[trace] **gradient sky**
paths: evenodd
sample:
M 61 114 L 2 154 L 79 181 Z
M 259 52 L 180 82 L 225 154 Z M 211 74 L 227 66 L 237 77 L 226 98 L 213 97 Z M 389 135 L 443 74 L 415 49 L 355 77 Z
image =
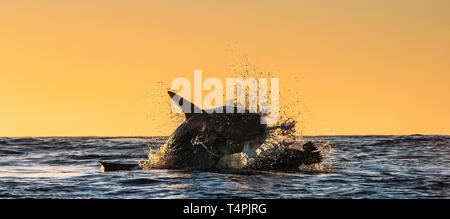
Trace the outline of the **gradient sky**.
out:
M 304 113 L 302 131 L 306 135 L 339 134 L 450 134 L 450 0 L 410 0 L 368 1 L 354 0 L 236 1 L 161 1 L 139 0 L 132 1 L 104 0 L 0 0 L 0 136 L 93 136 L 168 135 L 174 127 L 155 125 L 170 121 L 167 115 L 159 116 L 157 123 L 150 119 L 154 102 L 148 97 L 158 81 L 170 81 L 177 77 L 192 77 L 194 69 L 203 69 L 205 77 L 220 76 L 227 71 L 231 60 L 230 49 L 245 50 L 251 62 L 261 70 L 273 72 L 280 80 L 280 89 L 290 89 L 300 94 L 301 104 L 296 106 Z M 169 101 L 165 96 L 161 101 Z

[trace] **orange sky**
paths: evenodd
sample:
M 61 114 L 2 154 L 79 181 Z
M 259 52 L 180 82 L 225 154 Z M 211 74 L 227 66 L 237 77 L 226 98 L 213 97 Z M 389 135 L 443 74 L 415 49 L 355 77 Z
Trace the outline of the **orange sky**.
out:
M 0 136 L 91 136 L 168 135 L 174 127 L 155 125 L 170 121 L 166 114 L 159 116 L 157 122 L 151 119 L 153 102 L 148 96 L 156 87 L 158 81 L 168 82 L 177 77 L 192 77 L 194 69 L 203 69 L 205 77 L 212 76 L 220 77 L 227 71 L 231 59 L 230 48 L 248 52 L 251 63 L 263 71 L 270 71 L 280 78 L 280 89 L 297 91 L 301 100 L 298 111 L 304 112 L 302 131 L 306 135 L 337 134 L 450 134 L 450 0 L 351 1 L 347 0 L 293 1 L 156 1 L 144 0 L 128 1 L 108 0 L 98 1 L 76 0 L 2 0 L 0 4 Z M 168 101 L 167 97 L 160 97 L 159 101 Z

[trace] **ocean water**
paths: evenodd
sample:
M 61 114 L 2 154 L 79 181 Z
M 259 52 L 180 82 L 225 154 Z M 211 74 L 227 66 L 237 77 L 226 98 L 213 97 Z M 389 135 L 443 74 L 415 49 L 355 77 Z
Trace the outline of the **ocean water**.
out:
M 166 137 L 142 138 L 99 138 L 93 137 L 71 138 L 0 138 L 0 198 L 178 198 L 396 198 L 450 198 L 450 136 L 410 135 L 412 136 L 334 136 L 306 137 L 314 142 L 329 142 L 334 150 L 326 157 L 326 162 L 331 168 L 326 171 L 300 172 L 256 172 L 251 174 L 219 173 L 200 171 L 172 170 L 143 170 L 116 172 L 101 172 L 98 160 L 134 163 L 140 160 L 146 160 L 149 148 L 157 148 L 166 141 Z

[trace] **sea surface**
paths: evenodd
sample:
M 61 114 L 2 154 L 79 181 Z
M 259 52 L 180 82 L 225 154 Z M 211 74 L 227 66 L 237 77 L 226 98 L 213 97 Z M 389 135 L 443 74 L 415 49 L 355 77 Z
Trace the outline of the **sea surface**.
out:
M 172 170 L 144 170 L 113 172 L 101 172 L 98 160 L 111 161 L 119 161 L 123 163 L 135 163 L 140 160 L 146 160 L 149 148 L 158 148 L 166 141 L 167 137 L 140 138 L 81 137 L 77 138 L 66 137 L 60 138 L 0 138 L 0 198 L 135 198 L 139 199 L 152 198 L 318 198 L 450 198 L 450 136 L 410 135 L 412 136 L 326 136 L 305 138 L 317 142 L 330 142 L 334 151 L 326 156 L 326 162 L 330 167 L 327 171 L 289 172 L 256 172 L 251 174 L 219 173 L 200 171 Z

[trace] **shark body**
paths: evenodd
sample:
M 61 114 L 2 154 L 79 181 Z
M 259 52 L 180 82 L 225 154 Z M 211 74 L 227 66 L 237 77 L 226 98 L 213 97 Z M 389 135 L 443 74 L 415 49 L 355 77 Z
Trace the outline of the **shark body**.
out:
M 164 165 L 155 168 L 180 169 L 219 170 L 230 168 L 226 161 L 231 157 L 235 155 L 244 153 L 246 157 L 251 158 L 253 162 L 245 167 L 249 169 L 264 170 L 288 170 L 297 168 L 302 164 L 309 164 L 322 162 L 322 158 L 314 144 L 310 142 L 304 145 L 304 150 L 290 149 L 285 149 L 278 151 L 271 151 L 267 152 L 261 157 L 256 157 L 256 149 L 266 140 L 269 130 L 267 125 L 261 123 L 261 114 L 252 112 L 245 110 L 240 111 L 237 107 L 234 107 L 234 111 L 226 113 L 226 106 L 222 106 L 222 113 L 217 113 L 216 110 L 203 110 L 169 90 L 168 94 L 174 100 L 179 100 L 175 103 L 182 108 L 185 115 L 185 121 L 177 127 L 177 128 L 168 139 L 165 145 Z M 112 170 L 133 169 L 131 166 L 122 166 L 109 163 L 107 168 L 101 163 L 104 171 Z M 141 161 L 138 166 L 143 169 L 153 169 L 152 161 Z M 182 106 L 182 102 L 189 105 Z

